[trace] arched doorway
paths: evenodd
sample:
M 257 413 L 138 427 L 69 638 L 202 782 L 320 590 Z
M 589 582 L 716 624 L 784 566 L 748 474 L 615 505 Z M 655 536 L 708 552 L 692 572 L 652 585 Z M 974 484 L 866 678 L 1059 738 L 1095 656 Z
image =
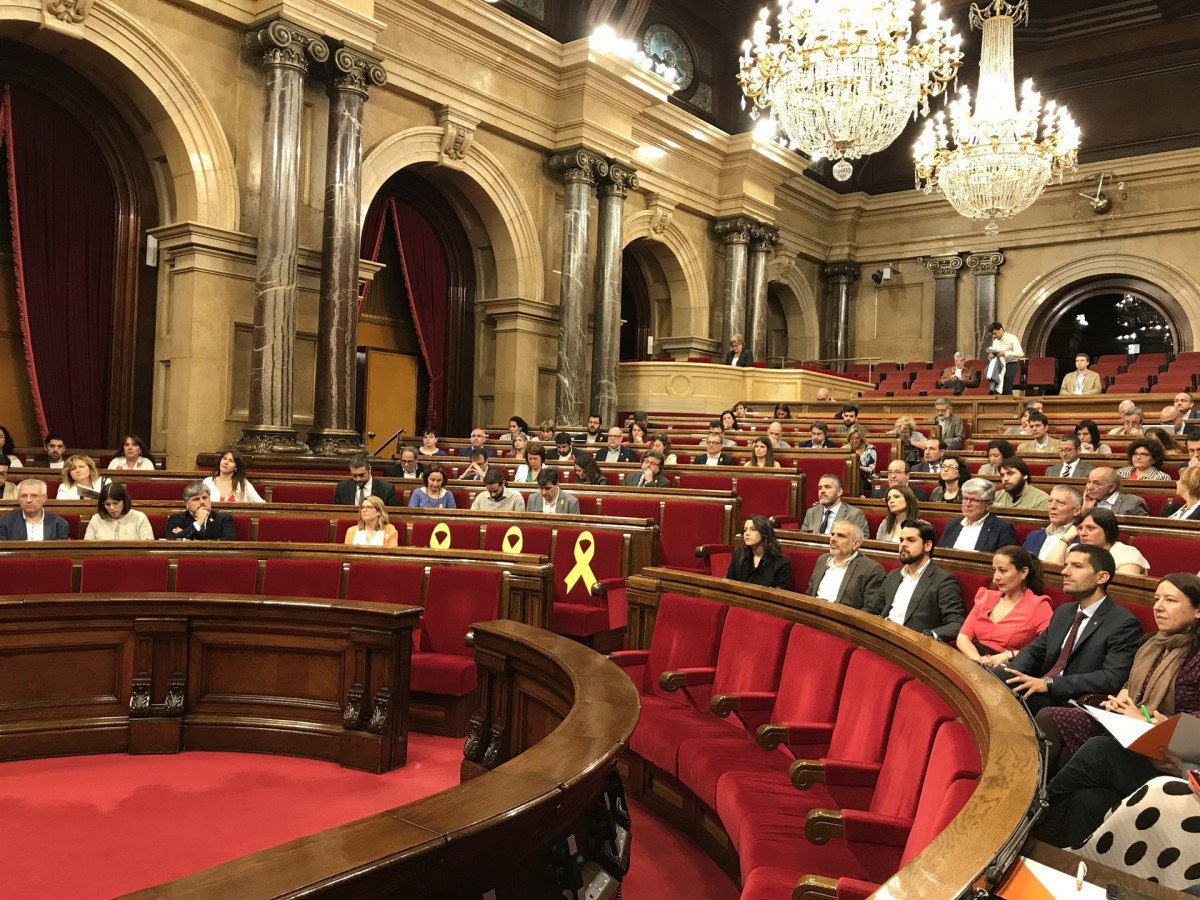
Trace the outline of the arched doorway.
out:
M 630 251 L 626 249 L 623 253 L 622 268 L 621 320 L 620 341 L 620 361 L 639 361 L 649 359 L 648 339 L 651 334 L 651 304 L 648 284 L 640 266 Z
M 1058 292 L 1032 322 L 1025 345 L 1026 352 L 1032 356 L 1051 356 L 1057 359 L 1059 372 L 1070 371 L 1076 353 L 1088 353 L 1093 359 L 1106 354 L 1177 352 L 1190 349 L 1186 316 L 1178 302 L 1163 289 L 1143 279 L 1126 276 L 1101 276 L 1073 284 Z
M 773 366 L 780 365 L 785 367 L 798 361 L 791 354 L 787 316 L 779 292 L 778 286 L 770 283 L 767 294 L 767 351 L 765 359 Z

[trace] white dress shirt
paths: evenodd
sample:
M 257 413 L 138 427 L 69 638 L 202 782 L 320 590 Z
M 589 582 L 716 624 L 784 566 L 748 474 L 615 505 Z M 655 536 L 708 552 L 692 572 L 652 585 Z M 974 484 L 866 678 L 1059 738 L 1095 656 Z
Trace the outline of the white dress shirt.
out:
M 35 523 L 31 522 L 27 517 L 24 517 L 25 521 L 27 536 L 26 541 L 45 541 L 44 532 L 45 514 L 43 513 L 39 520 Z
M 1078 395 L 1083 394 L 1083 387 L 1086 373 L 1076 373 L 1075 385 L 1073 393 Z
M 1200 505 L 1200 500 L 1190 506 L 1183 507 L 1179 510 L 1172 514 L 1169 518 L 1172 519 L 1180 520 L 1188 518 Z
M 1056 526 L 1049 524 L 1045 527 L 1046 537 L 1038 553 L 1039 559 L 1045 560 L 1059 541 L 1062 535 L 1069 527 L 1070 523 L 1060 526 Z
M 836 602 L 849 565 L 858 555 L 857 551 L 840 564 L 834 562 L 832 555 L 827 561 L 826 571 L 817 589 L 817 597 L 832 602 Z
M 926 558 L 925 562 L 914 574 L 910 575 L 906 566 L 901 569 L 901 582 L 898 587 L 887 619 L 899 625 L 904 625 L 908 609 L 920 578 L 925 570 L 931 562 L 931 558 Z
M 720 457 L 706 456 L 704 465 L 709 466 L 716 466 L 720 464 Z
M 955 542 L 954 549 L 963 550 L 974 551 L 981 534 L 982 526 L 986 517 L 983 517 L 974 524 L 969 526 L 964 518 L 960 533 Z

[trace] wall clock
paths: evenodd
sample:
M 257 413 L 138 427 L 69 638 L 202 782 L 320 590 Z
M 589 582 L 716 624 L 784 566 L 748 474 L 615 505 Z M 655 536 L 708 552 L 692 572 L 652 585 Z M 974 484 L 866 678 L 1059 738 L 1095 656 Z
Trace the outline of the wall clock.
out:
M 648 27 L 643 34 L 643 50 L 649 56 L 675 69 L 677 90 L 682 91 L 691 85 L 695 74 L 695 65 L 692 53 L 685 39 L 675 30 L 664 24 L 656 24 Z

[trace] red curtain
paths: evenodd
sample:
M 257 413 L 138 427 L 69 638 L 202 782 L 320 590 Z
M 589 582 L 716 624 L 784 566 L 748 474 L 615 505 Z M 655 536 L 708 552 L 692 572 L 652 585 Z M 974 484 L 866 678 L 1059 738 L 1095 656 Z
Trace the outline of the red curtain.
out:
M 368 211 L 362 237 L 362 254 L 373 261 L 378 259 L 385 231 L 390 221 L 396 239 L 403 279 L 419 343 L 430 381 L 426 426 L 436 428 L 443 408 L 444 390 L 444 375 L 448 313 L 448 279 L 444 255 L 435 233 L 428 223 L 415 209 L 391 197 L 377 196 Z
M 116 234 L 116 198 L 111 178 L 100 152 L 85 129 L 66 111 L 43 96 L 19 85 L 4 85 L 0 121 L 0 143 L 4 144 L 19 308 L 28 370 L 39 429 L 65 433 L 69 446 L 97 447 L 105 445 L 103 425 L 109 378 L 113 272 Z M 25 436 L 29 444 L 40 443 L 40 436 Z

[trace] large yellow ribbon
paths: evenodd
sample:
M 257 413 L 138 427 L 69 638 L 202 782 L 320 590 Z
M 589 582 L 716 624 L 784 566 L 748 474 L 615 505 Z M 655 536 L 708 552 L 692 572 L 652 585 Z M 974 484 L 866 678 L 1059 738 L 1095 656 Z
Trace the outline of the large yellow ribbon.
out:
M 451 548 L 451 533 L 447 523 L 438 523 L 432 531 L 429 544 L 430 548 L 442 550 Z
M 595 541 L 591 531 L 584 531 L 579 536 L 576 542 L 574 550 L 575 565 L 565 578 L 565 585 L 568 595 L 576 583 L 582 579 L 588 590 L 598 581 L 589 565 L 595 554 Z M 586 549 L 583 545 L 586 539 L 587 544 Z
M 502 552 L 518 554 L 522 552 L 523 546 L 523 532 L 519 526 L 513 525 L 508 530 L 504 536 L 502 544 Z

